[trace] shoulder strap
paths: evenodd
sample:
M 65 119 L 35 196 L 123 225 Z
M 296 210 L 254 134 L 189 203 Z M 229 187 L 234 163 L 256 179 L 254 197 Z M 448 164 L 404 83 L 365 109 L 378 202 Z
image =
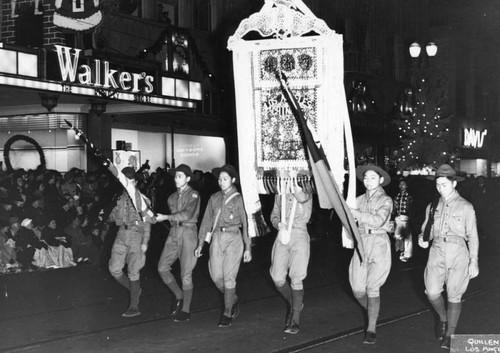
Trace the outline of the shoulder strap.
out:
M 224 204 L 227 205 L 229 201 L 235 197 L 236 196 L 241 194 L 238 192 L 236 192 L 234 193 L 227 198 Z

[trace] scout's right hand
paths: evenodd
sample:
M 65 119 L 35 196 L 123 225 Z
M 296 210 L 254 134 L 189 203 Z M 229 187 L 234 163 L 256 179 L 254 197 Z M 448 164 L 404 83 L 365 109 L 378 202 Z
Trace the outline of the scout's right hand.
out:
M 420 247 L 425 249 L 429 247 L 429 243 L 428 241 L 424 241 L 423 236 L 421 233 L 418 237 L 418 244 Z
M 166 215 L 158 213 L 156 216 L 156 220 L 159 222 L 164 222 L 162 221 L 168 220 L 168 215 Z
M 279 222 L 278 225 L 278 229 L 279 231 L 283 231 L 287 230 L 288 227 L 286 222 Z
M 198 258 L 202 256 L 202 253 L 203 245 L 199 245 L 195 250 L 195 256 Z

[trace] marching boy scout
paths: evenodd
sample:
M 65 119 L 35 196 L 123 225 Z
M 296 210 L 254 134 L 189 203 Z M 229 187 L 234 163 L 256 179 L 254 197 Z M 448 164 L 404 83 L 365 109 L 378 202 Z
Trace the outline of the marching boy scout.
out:
M 478 254 L 479 244 L 475 213 L 472 204 L 462 198 L 456 190 L 457 182 L 464 179 L 457 176 L 455 171 L 449 164 L 443 164 L 437 170 L 434 179 L 440 197 L 434 200 L 426 209 L 426 218 L 422 226 L 422 232 L 419 236 L 419 246 L 426 248 L 430 245 L 428 241 L 432 241 L 427 264 L 424 274 L 424 279 L 427 297 L 439 317 L 435 330 L 436 339 L 441 340 L 441 348 L 450 349 L 450 337 L 455 331 L 461 312 L 461 299 L 467 288 L 470 279 L 477 277 L 479 273 L 478 260 Z M 446 285 L 447 306 L 441 294 L 444 289 Z
M 251 243 L 248 233 L 247 218 L 242 196 L 237 190 L 234 184 L 237 179 L 237 171 L 232 165 L 226 164 L 218 172 L 218 183 L 221 190 L 213 194 L 209 199 L 199 231 L 198 247 L 196 249 L 196 256 L 200 257 L 203 246 L 208 234 L 211 234 L 209 266 L 209 271 L 212 279 L 217 288 L 224 295 L 224 310 L 219 321 L 219 327 L 229 327 L 239 313 L 238 298 L 236 294 L 236 279 L 242 258 L 244 262 L 250 262 L 252 258 L 251 249 Z
M 158 220 L 168 220 L 171 224 L 171 228 L 158 263 L 158 271 L 163 281 L 176 297 L 175 302 L 171 310 L 171 314 L 174 320 L 178 322 L 188 321 L 190 318 L 190 307 L 193 291 L 192 272 L 197 262 L 197 258 L 194 253 L 197 245 L 197 223 L 200 207 L 200 200 L 199 193 L 188 184 L 193 176 L 191 168 L 184 163 L 174 169 L 175 175 L 174 179 L 177 191 L 170 195 L 167 202 L 170 214 L 158 217 Z M 182 282 L 182 291 L 171 271 L 172 264 L 179 258 L 180 266 L 180 275 Z
M 392 199 L 385 193 L 383 186 L 388 185 L 391 179 L 386 171 L 376 165 L 363 165 L 356 168 L 357 179 L 362 180 L 367 192 L 357 197 L 355 209 L 351 209 L 352 214 L 358 223 L 362 243 L 365 250 L 365 257 L 362 264 L 357 254 L 353 254 L 349 269 L 349 279 L 354 295 L 363 308 L 367 311 L 368 323 L 364 339 L 364 344 L 374 344 L 376 340 L 376 326 L 380 308 L 380 288 L 385 282 L 389 274 L 391 266 L 391 247 L 388 232 L 390 228 L 389 223 L 393 205 Z
M 139 307 L 139 301 L 141 292 L 140 283 L 140 270 L 145 266 L 146 253 L 150 237 L 151 224 L 143 220 L 138 212 L 135 208 L 126 190 L 124 189 L 109 217 L 110 221 L 115 222 L 119 229 L 112 248 L 109 264 L 109 270 L 112 276 L 123 286 L 129 291 L 130 299 L 130 304 L 128 308 L 122 315 L 124 317 L 132 317 L 140 315 Z M 135 170 L 131 167 L 124 167 L 122 172 L 129 182 L 135 183 Z M 124 274 L 123 269 L 127 263 L 127 275 Z
M 304 294 L 303 281 L 307 275 L 307 270 L 310 254 L 310 238 L 307 229 L 312 210 L 312 196 L 304 191 L 296 184 L 292 193 L 276 194 L 270 219 L 273 226 L 279 231 L 272 250 L 270 274 L 276 287 L 287 303 L 288 309 L 286 324 L 284 332 L 290 334 L 299 334 L 299 327 L 300 313 L 303 307 L 303 300 Z M 287 274 L 290 278 L 290 285 L 287 279 Z

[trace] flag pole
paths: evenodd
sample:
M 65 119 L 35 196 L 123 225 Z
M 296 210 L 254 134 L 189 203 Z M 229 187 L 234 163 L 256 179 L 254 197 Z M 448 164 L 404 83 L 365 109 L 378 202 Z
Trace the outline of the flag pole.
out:
M 277 70 L 275 73 L 285 97 L 291 109 L 299 124 L 304 135 L 305 143 L 311 159 L 310 164 L 314 174 L 314 164 L 320 162 L 324 163 L 323 171 L 323 175 L 327 180 L 323 180 L 315 177 L 315 181 L 317 185 L 316 189 L 318 190 L 318 184 L 326 183 L 332 192 L 329 196 L 330 202 L 342 221 L 343 225 L 350 235 L 353 240 L 355 249 L 362 264 L 364 251 L 361 250 L 362 244 L 360 241 L 360 237 L 356 223 L 349 209 L 341 195 L 338 187 L 331 174 L 331 170 L 327 159 L 323 149 L 321 143 L 317 137 L 313 135 L 314 129 L 309 121 L 305 117 L 301 108 L 290 88 L 287 83 L 286 75 L 282 72 Z

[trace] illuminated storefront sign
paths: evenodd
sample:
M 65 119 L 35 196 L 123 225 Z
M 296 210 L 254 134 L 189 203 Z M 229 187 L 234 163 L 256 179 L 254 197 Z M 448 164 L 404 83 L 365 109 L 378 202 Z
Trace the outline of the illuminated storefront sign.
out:
M 482 148 L 484 143 L 485 137 L 487 134 L 487 129 L 482 130 L 482 131 L 471 128 L 467 128 L 469 129 L 464 129 L 463 142 L 463 146 L 465 147 L 478 148 Z
M 76 82 L 85 85 L 90 85 L 94 87 L 101 87 L 105 89 L 128 91 L 135 93 L 141 92 L 141 86 L 145 94 L 149 94 L 153 92 L 154 88 L 154 77 L 143 72 L 139 73 L 131 73 L 126 71 L 120 72 L 117 70 L 110 68 L 110 62 L 103 60 L 93 59 L 93 65 L 85 65 L 87 64 L 78 65 L 80 57 L 81 49 L 74 49 L 64 46 L 56 45 L 57 54 L 60 73 L 63 81 Z

